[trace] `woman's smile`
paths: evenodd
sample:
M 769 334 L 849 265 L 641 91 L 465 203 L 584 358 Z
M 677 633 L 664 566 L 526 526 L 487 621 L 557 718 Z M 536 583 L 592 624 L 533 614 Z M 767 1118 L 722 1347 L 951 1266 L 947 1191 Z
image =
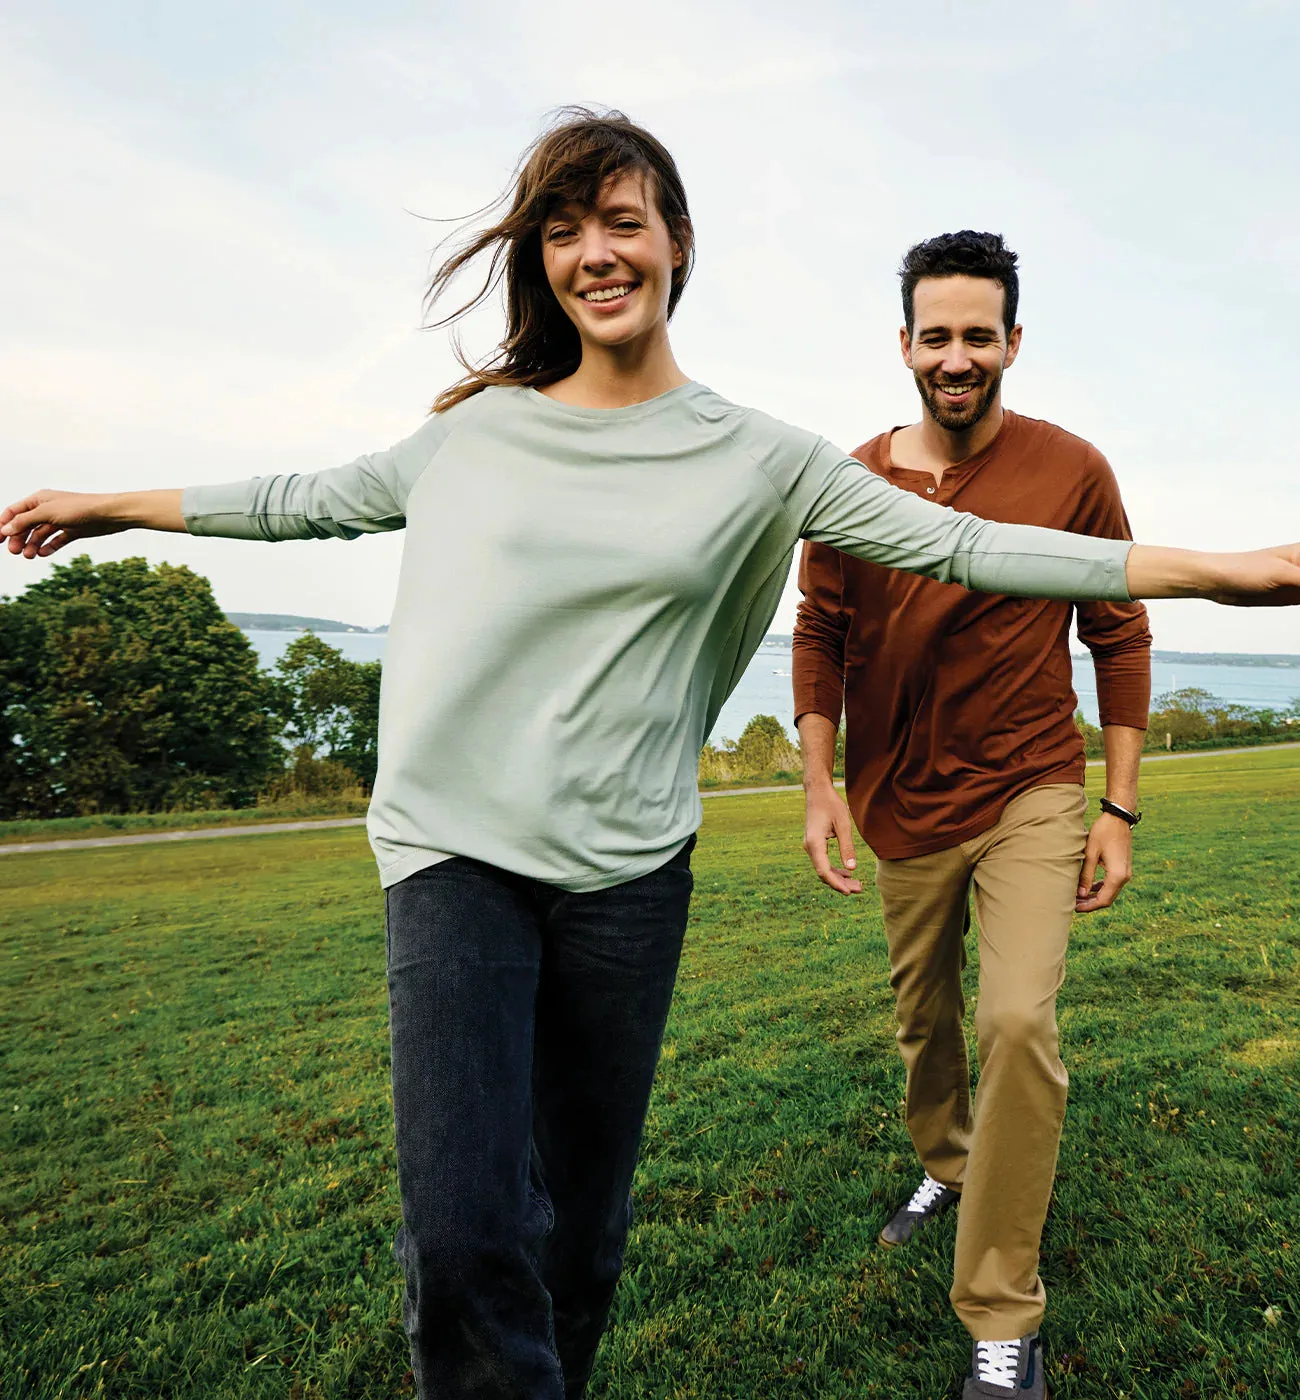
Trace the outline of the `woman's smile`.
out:
M 602 282 L 578 292 L 577 296 L 588 305 L 597 308 L 606 313 L 623 309 L 627 304 L 630 297 L 638 290 L 640 283 L 632 280 Z

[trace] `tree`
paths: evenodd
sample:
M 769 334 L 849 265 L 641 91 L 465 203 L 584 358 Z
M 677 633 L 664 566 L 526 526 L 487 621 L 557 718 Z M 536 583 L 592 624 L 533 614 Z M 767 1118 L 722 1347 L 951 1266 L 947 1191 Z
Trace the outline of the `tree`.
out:
M 353 662 L 312 633 L 305 633 L 290 643 L 276 665 L 286 737 L 311 757 L 345 765 L 366 787 L 373 786 L 377 763 L 379 695 L 382 667 L 380 662 Z
M 1168 733 L 1175 745 L 1203 742 L 1212 737 L 1213 729 L 1211 714 L 1214 706 L 1219 703 L 1217 697 L 1199 687 L 1188 687 L 1156 697 L 1149 718 L 1149 733 Z
M 17 598 L 0 600 L 0 818 L 242 805 L 252 801 L 270 773 L 282 766 L 283 753 L 276 741 L 275 692 L 247 639 L 218 609 L 207 580 L 185 568 L 133 559 L 97 565 L 83 555 L 61 566 Z
M 755 715 L 747 724 L 735 749 L 736 760 L 743 771 L 758 774 L 776 771 L 798 771 L 801 765 L 798 751 L 779 719 L 770 715 Z
M 738 743 L 723 739 L 720 748 L 707 743 L 702 750 L 699 769 L 701 781 L 722 782 L 802 772 L 802 761 L 798 748 L 793 744 L 780 720 L 771 715 L 755 715 L 747 724 Z

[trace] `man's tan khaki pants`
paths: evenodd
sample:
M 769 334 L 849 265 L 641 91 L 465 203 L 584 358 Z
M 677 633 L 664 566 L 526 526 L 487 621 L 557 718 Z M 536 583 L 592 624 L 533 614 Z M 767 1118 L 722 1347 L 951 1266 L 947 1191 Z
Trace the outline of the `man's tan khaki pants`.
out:
M 957 847 L 909 859 L 878 862 L 877 884 L 882 899 L 899 1024 L 897 1038 L 906 1068 L 906 1123 L 926 1173 L 961 1193 L 951 1304 L 976 1341 L 1012 1339 L 1038 1329 L 1046 1297 L 1037 1269 L 1040 1239 L 1053 1183 L 1069 1080 L 1060 1058 L 1055 1012 L 1085 841 L 1083 788 L 1073 783 L 1034 787 L 1009 802 L 996 826 Z M 975 1019 L 980 1071 L 977 1094 L 971 1099 L 961 980 L 972 885 L 979 939 L 979 993 Z

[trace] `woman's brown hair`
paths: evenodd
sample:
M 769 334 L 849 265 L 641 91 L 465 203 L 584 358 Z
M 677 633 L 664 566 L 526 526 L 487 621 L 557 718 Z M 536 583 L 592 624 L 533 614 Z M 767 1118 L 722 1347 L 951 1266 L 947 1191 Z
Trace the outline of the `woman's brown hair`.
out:
M 693 236 L 683 183 L 671 154 L 648 132 L 617 111 L 602 115 L 578 106 L 562 109 L 551 126 L 523 154 L 510 193 L 489 209 L 499 209 L 509 199 L 509 208 L 494 224 L 477 232 L 436 270 L 425 298 L 426 312 L 433 308 L 457 273 L 482 254 L 489 254 L 486 274 L 479 291 L 456 311 L 429 324 L 429 329 L 451 325 L 480 305 L 505 281 L 506 333 L 495 351 L 483 364 L 471 364 L 458 341 L 454 349 L 467 374 L 439 395 L 431 411 L 440 413 L 491 385 L 544 386 L 575 372 L 582 356 L 578 332 L 551 291 L 543 263 L 541 229 L 550 211 L 568 202 L 594 206 L 603 183 L 617 172 L 644 172 L 652 183 L 660 212 L 684 257 L 672 274 L 667 314 L 671 317 L 689 276 L 693 260 Z

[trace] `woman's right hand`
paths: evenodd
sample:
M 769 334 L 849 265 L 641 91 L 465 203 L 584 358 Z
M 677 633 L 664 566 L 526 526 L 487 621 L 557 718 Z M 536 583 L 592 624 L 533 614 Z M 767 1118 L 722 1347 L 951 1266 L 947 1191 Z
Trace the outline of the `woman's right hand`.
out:
M 105 510 L 112 497 L 91 493 L 42 490 L 14 503 L 0 513 L 0 533 L 7 537 L 8 552 L 30 559 L 46 557 L 76 539 L 117 532 L 126 528 L 126 523 L 110 518 Z
M 108 494 L 43 490 L 31 494 L 0 511 L 0 537 L 5 537 L 9 553 L 29 559 L 44 558 L 76 540 L 115 533 L 135 527 L 184 532 L 180 490 L 162 490 Z

